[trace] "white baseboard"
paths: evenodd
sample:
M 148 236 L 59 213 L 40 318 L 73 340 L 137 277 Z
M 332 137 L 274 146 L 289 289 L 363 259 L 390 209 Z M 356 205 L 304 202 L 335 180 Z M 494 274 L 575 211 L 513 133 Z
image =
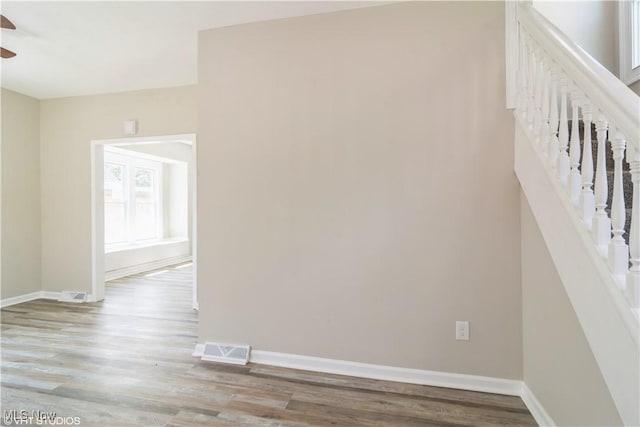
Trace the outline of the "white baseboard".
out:
M 40 294 L 39 298 L 44 299 L 58 300 L 60 297 L 61 292 L 49 291 L 41 291 Z
M 520 396 L 532 415 L 539 426 L 544 427 L 555 427 L 556 424 L 533 393 L 523 381 L 522 386 L 522 390 Z
M 299 355 L 258 350 L 251 350 L 249 362 L 281 367 L 364 378 L 391 381 L 430 386 L 434 386 L 515 396 L 519 396 L 527 407 L 536 421 L 541 426 L 556 427 L 553 420 L 533 393 L 523 381 L 463 374 L 403 368 Z M 204 344 L 196 344 L 193 354 L 194 357 L 201 357 L 204 350 Z
M 518 396 L 522 390 L 521 381 L 471 375 L 395 367 L 315 357 L 258 350 L 252 350 L 250 356 L 250 362 L 282 367 L 365 378 L 450 388 Z
M 5 308 L 14 305 L 39 299 L 56 300 L 54 301 L 60 300 L 61 292 L 51 291 L 39 291 L 36 292 L 0 300 L 0 308 Z M 96 299 L 89 293 L 85 302 L 96 302 Z
M 462 374 L 404 368 L 347 361 L 259 350 L 252 349 L 250 355 L 249 362 L 296 369 L 357 377 L 415 384 L 484 392 L 516 396 L 520 395 L 522 388 L 522 381 Z M 197 344 L 193 353 L 193 357 L 201 357 L 204 349 L 204 344 Z
M 34 300 L 40 298 L 40 292 L 32 292 L 32 293 L 21 295 L 14 297 L 7 298 L 0 300 L 0 307 L 4 308 L 13 305 Z
M 109 281 L 136 274 L 173 265 L 193 260 L 191 255 L 186 256 L 181 256 L 173 257 L 136 265 L 115 270 L 105 272 L 105 281 Z
M 0 308 L 3 308 L 22 303 L 32 301 L 38 299 L 47 299 L 56 300 L 60 297 L 60 292 L 38 291 L 27 294 L 21 295 L 14 297 L 7 298 L 0 300 Z

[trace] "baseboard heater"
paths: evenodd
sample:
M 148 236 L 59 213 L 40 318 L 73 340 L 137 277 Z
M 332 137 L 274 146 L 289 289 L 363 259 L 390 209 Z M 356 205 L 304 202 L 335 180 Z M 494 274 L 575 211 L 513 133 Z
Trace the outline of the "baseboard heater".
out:
M 205 344 L 201 360 L 241 365 L 245 365 L 248 363 L 250 352 L 250 346 L 246 345 L 239 345 L 207 342 Z

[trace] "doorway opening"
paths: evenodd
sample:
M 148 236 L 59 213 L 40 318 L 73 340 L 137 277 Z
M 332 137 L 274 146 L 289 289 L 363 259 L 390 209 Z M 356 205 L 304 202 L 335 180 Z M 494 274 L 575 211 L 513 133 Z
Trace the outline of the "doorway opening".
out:
M 192 307 L 198 310 L 196 267 L 197 263 L 196 166 L 196 134 L 186 134 L 157 137 L 123 138 L 91 141 L 92 281 L 92 292 L 88 300 L 99 301 L 105 298 L 105 281 L 181 263 L 193 263 L 192 296 Z

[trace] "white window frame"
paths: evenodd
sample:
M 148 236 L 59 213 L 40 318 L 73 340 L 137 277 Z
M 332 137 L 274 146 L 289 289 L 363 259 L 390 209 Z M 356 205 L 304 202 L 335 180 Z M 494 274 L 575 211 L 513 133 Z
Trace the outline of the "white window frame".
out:
M 630 85 L 640 80 L 640 0 L 624 0 L 618 2 L 619 52 L 619 56 L 620 78 L 625 84 Z
M 125 236 L 124 241 L 105 244 L 105 249 L 112 249 L 155 242 L 163 239 L 164 226 L 163 217 L 163 184 L 162 180 L 163 176 L 163 166 L 162 162 L 152 160 L 114 148 L 109 147 L 104 149 L 104 163 L 108 163 L 121 164 L 125 166 L 124 177 L 125 186 L 129 190 L 125 192 L 125 215 L 126 219 Z M 153 190 L 156 207 L 156 232 L 154 237 L 142 239 L 137 239 L 133 227 L 135 223 L 135 203 L 136 193 L 135 178 L 132 174 L 135 168 L 139 168 L 150 169 L 154 171 L 156 179 L 154 183 Z
M 127 185 L 128 181 L 128 160 L 118 158 L 113 155 L 109 155 L 109 159 L 104 161 L 105 169 L 105 185 L 106 183 L 106 164 L 112 164 L 122 166 L 122 188 L 123 192 L 121 201 L 107 201 L 106 187 L 105 191 L 104 209 L 105 213 L 105 243 L 108 248 L 114 245 L 125 244 L 128 240 L 129 232 L 128 228 L 129 226 L 128 211 L 130 192 Z M 106 230 L 107 224 L 106 218 L 107 206 L 111 204 L 116 205 L 122 205 L 124 209 L 125 224 L 124 234 L 123 232 L 124 239 L 116 242 L 106 242 L 107 238 L 107 234 Z

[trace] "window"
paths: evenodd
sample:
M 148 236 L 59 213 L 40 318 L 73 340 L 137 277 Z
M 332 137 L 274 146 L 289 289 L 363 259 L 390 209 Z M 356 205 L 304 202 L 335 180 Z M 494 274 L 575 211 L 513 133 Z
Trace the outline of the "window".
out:
M 618 2 L 619 24 L 619 42 L 620 78 L 628 85 L 640 80 L 640 0 L 628 0 Z
M 105 208 L 105 243 L 110 244 L 120 242 L 125 242 L 127 239 L 127 211 L 125 185 L 125 174 L 126 166 L 123 164 L 105 162 L 104 182 Z
M 105 245 L 133 244 L 162 238 L 162 208 L 161 199 L 162 163 L 107 150 L 105 148 L 104 174 Z

